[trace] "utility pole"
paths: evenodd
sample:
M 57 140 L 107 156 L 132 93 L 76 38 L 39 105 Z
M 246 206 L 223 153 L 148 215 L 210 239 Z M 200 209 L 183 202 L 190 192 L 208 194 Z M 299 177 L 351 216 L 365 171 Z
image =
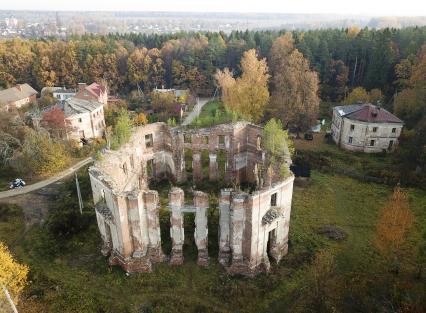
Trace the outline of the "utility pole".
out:
M 2 288 L 9 303 L 14 313 L 18 313 L 18 311 L 6 287 L 6 286 L 3 285 Z
M 75 175 L 76 184 L 78 199 L 80 212 L 82 215 L 83 204 L 80 188 L 77 174 L 76 172 Z

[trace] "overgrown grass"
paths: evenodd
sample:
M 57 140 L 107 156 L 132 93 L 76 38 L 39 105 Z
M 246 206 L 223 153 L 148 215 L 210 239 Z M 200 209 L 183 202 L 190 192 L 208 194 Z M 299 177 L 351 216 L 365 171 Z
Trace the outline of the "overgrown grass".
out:
M 211 101 L 204 105 L 204 106 L 198 117 L 194 119 L 192 123 L 188 126 L 193 128 L 208 127 L 215 125 L 226 123 L 235 122 L 241 118 L 235 113 L 227 111 L 224 106 L 223 102 L 219 101 Z
M 324 170 L 343 169 L 362 175 L 382 178 L 390 184 L 395 185 L 400 179 L 398 171 L 395 171 L 395 166 L 391 155 L 384 153 L 371 154 L 359 152 L 352 152 L 341 149 L 333 142 L 327 142 L 324 138 L 324 133 L 314 134 L 314 141 L 308 141 L 301 139 L 295 139 L 294 144 L 296 148 L 296 155 L 294 159 L 296 162 L 300 161 L 309 163 L 311 167 Z
M 395 307 L 408 301 L 416 301 L 424 306 L 425 281 L 414 278 L 411 264 L 416 262 L 414 249 L 420 242 L 419 232 L 426 223 L 426 194 L 416 189 L 409 189 L 411 208 L 416 217 L 416 225 L 410 234 L 404 259 L 405 269 L 398 278 L 405 283 L 404 287 L 383 283 L 381 276 L 387 274 L 381 258 L 372 243 L 378 211 L 392 191 L 390 187 L 369 183 L 363 183 L 346 177 L 327 174 L 314 171 L 309 185 L 305 188 L 295 187 L 293 201 L 289 253 L 278 266 L 273 264 L 272 273 L 251 279 L 227 277 L 223 268 L 217 263 L 217 231 L 218 225 L 216 186 L 210 186 L 211 206 L 209 213 L 209 242 L 210 266 L 206 269 L 196 266 L 196 249 L 193 240 L 193 216 L 185 215 L 185 264 L 180 267 L 171 267 L 166 264 L 155 265 L 153 273 L 127 276 L 119 267 L 109 267 L 106 259 L 99 252 L 101 244 L 94 216 L 89 214 L 92 221 L 90 226 L 64 240 L 48 240 L 46 226 L 34 226 L 22 237 L 24 226 L 19 212 L 15 208 L 8 213 L 7 221 L 0 220 L 0 240 L 5 241 L 19 260 L 29 265 L 31 270 L 31 282 L 27 288 L 22 303 L 34 308 L 41 307 L 40 312 L 82 313 L 89 312 L 296 312 L 315 312 L 315 308 L 308 307 L 310 295 L 307 275 L 315 252 L 324 249 L 330 251 L 335 257 L 337 264 L 336 273 L 342 280 L 340 299 L 336 303 L 339 312 L 387 311 L 388 302 Z M 154 186 L 159 192 L 162 206 L 160 216 L 164 252 L 169 253 L 171 246 L 169 232 L 169 214 L 166 208 L 169 183 Z M 325 225 L 336 225 L 348 235 L 345 241 L 333 241 L 318 233 L 318 228 Z M 64 202 L 70 209 L 75 208 L 70 193 Z M 80 174 L 83 189 L 88 188 Z M 91 190 L 86 190 L 84 196 L 87 200 Z M 188 192 L 186 202 L 192 201 Z M 398 289 L 402 296 L 394 293 Z

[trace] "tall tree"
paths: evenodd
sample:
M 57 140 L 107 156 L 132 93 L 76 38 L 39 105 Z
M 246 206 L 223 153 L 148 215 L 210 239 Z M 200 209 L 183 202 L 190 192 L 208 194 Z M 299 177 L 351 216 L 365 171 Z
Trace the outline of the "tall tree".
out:
M 270 62 L 273 76 L 272 81 L 273 87 L 271 101 L 271 109 L 274 115 L 280 118 L 286 126 L 296 127 L 301 130 L 306 130 L 312 125 L 317 117 L 319 107 L 318 86 L 318 76 L 316 72 L 310 70 L 309 63 L 297 49 L 294 49 L 292 33 L 287 33 L 276 39 L 271 48 Z
M 331 60 L 327 65 L 326 70 L 326 74 L 324 74 L 324 80 L 320 87 L 320 93 L 322 99 L 334 102 L 338 102 L 344 99 L 347 89 L 348 77 L 349 73 L 349 69 L 342 60 Z
M 152 60 L 148 54 L 148 50 L 145 48 L 136 48 L 130 55 L 128 59 L 128 72 L 129 82 L 135 86 L 138 85 L 142 85 L 140 87 L 147 91 L 149 90 L 149 74 L 151 66 Z
M 236 79 L 232 77 L 231 72 L 227 69 L 217 72 L 215 77 L 219 86 L 222 90 L 224 103 L 229 110 L 237 112 L 247 119 L 254 122 L 259 122 L 263 116 L 265 108 L 269 100 L 268 82 L 269 80 L 268 67 L 266 63 L 266 59 L 259 60 L 256 51 L 253 49 L 245 52 L 242 61 L 241 59 L 242 76 Z

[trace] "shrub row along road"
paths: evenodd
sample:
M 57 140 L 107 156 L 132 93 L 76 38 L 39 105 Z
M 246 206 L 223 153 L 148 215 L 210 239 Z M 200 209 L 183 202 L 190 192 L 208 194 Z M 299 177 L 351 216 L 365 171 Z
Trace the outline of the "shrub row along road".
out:
M 90 157 L 81 161 L 67 169 L 47 179 L 24 187 L 1 192 L 0 193 L 0 199 L 8 198 L 28 193 L 40 189 L 58 181 L 72 174 L 79 169 L 84 166 L 92 162 L 94 158 Z

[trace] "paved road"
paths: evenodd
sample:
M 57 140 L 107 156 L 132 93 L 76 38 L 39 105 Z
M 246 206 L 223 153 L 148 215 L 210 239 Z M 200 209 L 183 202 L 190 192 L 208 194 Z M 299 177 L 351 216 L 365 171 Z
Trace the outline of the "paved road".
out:
M 204 105 L 208 102 L 212 100 L 212 98 L 197 98 L 197 103 L 194 108 L 192 112 L 187 116 L 182 124 L 184 126 L 185 126 L 191 123 L 200 113 Z
M 8 198 L 28 193 L 40 189 L 58 181 L 72 174 L 79 169 L 84 166 L 92 162 L 94 158 L 90 157 L 83 160 L 74 165 L 67 169 L 59 173 L 54 176 L 42 181 L 26 186 L 22 188 L 16 189 L 0 192 L 0 199 Z

